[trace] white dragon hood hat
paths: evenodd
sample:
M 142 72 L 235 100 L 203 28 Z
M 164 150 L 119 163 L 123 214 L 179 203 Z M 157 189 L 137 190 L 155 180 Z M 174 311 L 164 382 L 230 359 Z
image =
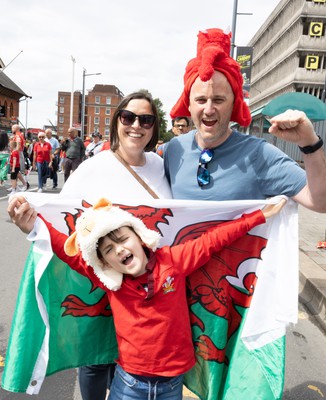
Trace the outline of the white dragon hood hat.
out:
M 159 233 L 146 227 L 140 219 L 135 217 L 130 213 L 112 205 L 107 199 L 101 198 L 94 206 L 85 210 L 81 216 L 77 219 L 75 232 L 66 240 L 64 247 L 66 254 L 70 256 L 74 256 L 80 251 L 83 258 L 88 265 L 93 268 L 95 274 L 107 288 L 114 291 L 120 289 L 122 282 L 123 274 L 105 265 L 99 258 L 97 252 L 97 244 L 99 239 L 105 236 L 112 231 L 124 226 L 132 227 L 147 248 L 155 251 L 161 237 Z

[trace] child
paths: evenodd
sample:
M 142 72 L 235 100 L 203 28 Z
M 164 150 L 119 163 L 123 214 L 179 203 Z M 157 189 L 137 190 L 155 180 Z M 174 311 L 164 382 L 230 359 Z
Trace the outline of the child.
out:
M 111 205 L 107 200 L 101 199 L 93 208 L 89 208 L 77 219 L 75 232 L 69 237 L 59 232 L 48 222 L 44 220 L 50 233 L 53 251 L 73 269 L 87 275 L 93 283 L 106 291 L 111 305 L 117 336 L 119 354 L 115 376 L 111 386 L 109 400 L 147 399 L 153 391 L 160 399 L 182 399 L 183 374 L 190 370 L 195 364 L 195 354 L 191 336 L 191 331 L 186 294 L 186 277 L 207 262 L 212 254 L 235 241 L 256 226 L 265 222 L 265 218 L 271 217 L 283 207 L 285 201 L 266 207 L 263 211 L 259 210 L 233 221 L 222 223 L 208 230 L 198 238 L 173 247 L 165 246 L 156 250 L 161 236 L 155 231 L 148 229 L 141 220 L 129 213 Z M 9 205 L 8 212 L 14 220 L 14 212 L 21 217 L 24 209 L 26 224 L 15 222 L 24 232 L 31 232 L 37 214 L 21 196 Z
M 20 157 L 19 152 L 17 149 L 18 145 L 16 141 L 11 140 L 9 145 L 10 149 L 10 157 L 11 185 L 11 194 L 15 194 L 18 190 L 17 183 L 17 178 L 18 174 L 20 171 Z

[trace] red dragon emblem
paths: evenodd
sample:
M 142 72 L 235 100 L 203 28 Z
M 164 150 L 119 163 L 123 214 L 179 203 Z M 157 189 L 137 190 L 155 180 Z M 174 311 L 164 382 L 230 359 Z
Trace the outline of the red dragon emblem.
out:
M 238 309 L 240 307 L 245 308 L 249 307 L 257 278 L 254 272 L 248 272 L 243 276 L 239 277 L 239 267 L 246 261 L 252 259 L 261 259 L 261 252 L 266 246 L 267 240 L 261 237 L 247 234 L 246 236 L 238 240 L 231 245 L 216 253 L 208 263 L 199 269 L 188 278 L 188 300 L 190 308 L 195 304 L 200 304 L 205 311 L 228 321 L 228 339 L 238 330 L 242 317 Z M 65 308 L 63 316 L 70 315 L 76 317 L 112 316 L 107 297 L 105 293 L 96 304 L 88 304 L 75 295 L 69 294 L 60 305 Z M 225 355 L 226 347 L 218 348 L 208 335 L 204 334 L 205 330 L 205 325 L 202 319 L 191 311 L 191 322 L 193 326 L 197 326 L 203 333 L 196 338 L 195 343 L 197 350 L 197 354 L 205 360 L 229 364 Z M 130 207 L 122 205 L 117 205 L 142 220 L 148 228 L 160 231 L 158 227 L 160 223 L 170 224 L 166 217 L 173 217 L 171 209 L 159 209 L 147 206 Z M 199 236 L 211 226 L 215 225 L 220 221 L 210 221 L 193 224 L 185 227 L 178 232 L 172 245 L 176 245 Z M 65 212 L 65 219 L 70 235 L 75 229 L 76 220 L 82 212 L 81 208 L 74 214 Z M 232 284 L 230 278 L 242 281 L 242 288 Z M 92 207 L 89 203 L 82 201 L 83 208 Z M 91 292 L 97 288 L 92 284 Z

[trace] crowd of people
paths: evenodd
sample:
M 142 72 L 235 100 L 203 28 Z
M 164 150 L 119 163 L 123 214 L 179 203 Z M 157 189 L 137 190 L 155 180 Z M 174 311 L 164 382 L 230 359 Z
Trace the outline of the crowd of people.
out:
M 110 135 L 110 151 L 99 151 L 101 136 L 95 134 L 93 145 L 86 148 L 74 129 L 69 130 L 69 141 L 65 150 L 65 182 L 59 196 L 64 199 L 79 197 L 87 201 L 90 196 L 109 199 L 113 202 L 131 195 L 135 199 L 166 198 L 200 200 L 229 200 L 262 199 L 283 194 L 309 209 L 319 212 L 326 212 L 326 163 L 322 140 L 317 135 L 311 122 L 302 111 L 289 110 L 271 119 L 270 133 L 289 142 L 296 143 L 303 153 L 305 170 L 281 151 L 264 140 L 230 128 L 231 121 L 247 127 L 251 121 L 250 111 L 243 97 L 241 68 L 230 56 L 230 35 L 218 29 L 210 29 L 198 33 L 197 57 L 189 61 L 184 77 L 184 90 L 171 112 L 174 137 L 156 153 L 156 147 L 159 137 L 159 117 L 155 103 L 148 94 L 141 92 L 132 93 L 122 100 L 111 120 Z M 146 347 L 142 347 L 143 354 L 135 367 L 130 355 L 119 354 L 116 364 L 83 366 L 79 370 L 79 380 L 83 400 L 97 399 L 102 400 L 106 398 L 107 389 L 111 384 L 110 399 L 146 399 L 152 392 L 153 388 L 165 398 L 182 399 L 182 375 L 192 367 L 194 359 L 181 359 L 177 369 L 167 363 L 165 370 L 149 362 L 153 354 L 146 353 Z M 37 215 L 23 197 L 14 196 L 7 207 L 12 221 L 26 233 L 32 229 Z M 103 258 L 111 268 L 115 262 L 107 255 L 116 254 L 116 243 L 124 242 L 131 234 L 113 230 L 114 236 L 105 236 L 112 231 L 108 222 L 107 230 L 103 235 L 108 242 L 104 248 L 103 242 L 96 241 L 92 244 L 100 249 L 96 256 Z M 143 290 L 138 290 L 137 301 L 146 297 L 153 278 L 143 267 L 140 274 Z M 129 281 L 128 273 L 122 269 L 124 286 L 115 292 L 109 292 L 109 297 L 120 311 L 115 299 L 126 292 Z M 56 250 L 72 268 L 76 267 L 76 259 L 70 260 L 60 244 Z M 137 341 L 137 319 L 131 319 L 129 330 Z M 123 326 L 115 326 L 119 333 L 119 340 L 128 342 L 129 338 L 124 338 Z M 149 306 L 139 301 L 136 306 L 142 309 Z M 194 129 L 186 133 L 191 119 Z M 128 250 L 124 253 L 127 260 L 132 252 Z M 50 152 L 47 160 L 49 168 L 52 158 Z M 146 332 L 146 338 L 150 340 L 152 332 Z M 137 349 L 137 342 L 127 346 Z M 173 352 L 173 348 L 165 348 L 166 353 Z M 125 227 L 123 220 L 117 228 Z M 82 249 L 79 257 L 84 256 Z
M 72 172 L 79 166 L 81 162 L 97 154 L 103 149 L 110 149 L 109 141 L 102 141 L 102 135 L 98 132 L 94 132 L 91 136 L 91 141 L 88 137 L 83 141 L 80 139 L 78 130 L 72 127 L 67 130 L 68 135 L 66 139 L 59 139 L 56 132 L 49 128 L 39 132 L 36 139 L 27 139 L 20 126 L 15 124 L 11 129 L 11 135 L 4 131 L 0 131 L 0 185 L 4 187 L 6 182 L 10 177 L 11 186 L 6 190 L 12 194 L 22 191 L 27 191 L 30 187 L 28 180 L 29 173 L 34 170 L 38 175 L 38 192 L 42 194 L 48 179 L 53 180 L 52 189 L 58 188 L 58 173 L 64 174 L 64 181 L 66 181 Z M 12 145 L 12 142 L 16 143 L 16 147 Z M 19 188 L 18 181 L 22 184 Z

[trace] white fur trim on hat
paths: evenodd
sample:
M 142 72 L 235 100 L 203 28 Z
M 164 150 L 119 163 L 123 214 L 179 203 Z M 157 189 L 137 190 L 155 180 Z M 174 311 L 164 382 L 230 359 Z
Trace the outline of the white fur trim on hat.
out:
M 77 219 L 76 226 L 76 239 L 84 260 L 88 265 L 92 267 L 95 273 L 104 285 L 111 290 L 117 290 L 121 287 L 123 274 L 103 264 L 97 255 L 97 243 L 100 238 L 105 236 L 110 232 L 124 226 L 132 227 L 145 245 L 149 248 L 155 251 L 161 237 L 159 233 L 153 230 L 148 229 L 140 219 L 133 216 L 132 214 L 117 207 L 111 206 L 96 208 L 89 208 Z

